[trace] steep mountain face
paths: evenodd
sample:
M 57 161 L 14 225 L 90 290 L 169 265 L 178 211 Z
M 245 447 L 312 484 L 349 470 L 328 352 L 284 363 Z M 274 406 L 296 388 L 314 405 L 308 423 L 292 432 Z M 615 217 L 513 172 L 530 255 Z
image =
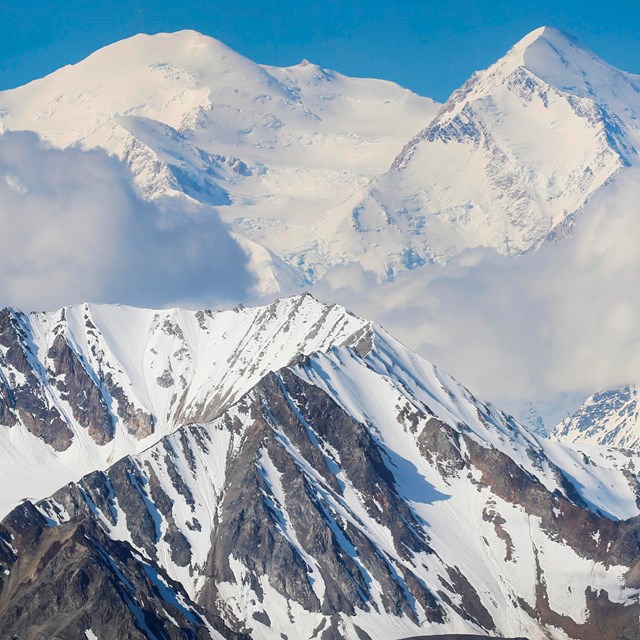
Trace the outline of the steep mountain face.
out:
M 228 403 L 194 417 L 188 392 L 173 413 L 172 432 L 148 447 L 52 492 L 50 497 L 17 505 L 0 526 L 0 635 L 9 636 L 19 629 L 31 637 L 176 637 L 374 639 L 461 633 L 514 637 L 602 639 L 637 638 L 640 607 L 638 551 L 640 488 L 636 458 L 620 450 L 585 450 L 540 439 L 490 404 L 482 401 L 450 377 L 406 349 L 378 327 L 306 297 L 281 301 L 277 308 L 289 311 L 288 331 L 299 353 L 281 366 L 266 366 Z M 111 352 L 135 354 L 134 344 L 111 323 Z M 252 354 L 260 354 L 273 338 L 265 332 L 253 335 Z M 214 397 L 215 374 L 209 382 L 203 375 L 197 399 Z M 39 602 L 50 602 L 51 585 L 70 584 L 43 614 Z M 114 606 L 109 629 L 105 628 L 104 594 Z M 75 440 L 90 429 L 68 421 Z M 82 317 L 85 307 L 66 310 L 66 318 Z M 71 390 L 67 365 L 57 377 Z M 111 428 L 116 434 L 127 428 L 114 420 Z M 158 353 L 166 353 L 159 339 L 151 343 Z M 266 311 L 245 310 L 254 320 Z M 123 310 L 120 319 L 131 319 L 132 310 Z M 335 328 L 318 338 L 321 326 Z M 133 389 L 149 383 L 135 378 Z M 304 348 L 317 339 L 321 348 Z M 310 322 L 319 315 L 331 321 Z
M 0 525 L 0 563 L 12 571 L 5 570 L 1 582 L 0 610 L 3 638 L 129 638 L 137 640 L 152 638 L 174 639 L 193 638 L 239 638 L 218 619 L 214 624 L 225 632 L 222 636 L 188 600 L 179 585 L 168 580 L 157 566 L 134 551 L 129 545 L 117 542 L 106 536 L 101 528 L 89 520 L 64 524 L 53 530 L 42 515 L 29 503 L 17 509 Z
M 55 313 L 34 313 L 27 315 L 12 309 L 0 310 L 0 425 L 0 482 L 4 488 L 0 497 L 0 513 L 4 514 L 23 497 L 42 498 L 64 484 L 98 468 L 103 468 L 126 454 L 141 451 L 185 423 L 210 421 L 239 399 L 269 371 L 285 366 L 294 358 L 347 341 L 356 343 L 367 324 L 338 307 L 325 307 L 307 295 L 282 300 L 265 307 L 222 312 L 173 310 L 155 311 L 116 306 L 86 305 L 65 308 Z
M 640 140 L 637 118 L 640 111 L 640 78 L 611 67 L 571 37 L 546 26 L 527 35 L 493 66 L 475 74 L 449 98 L 434 120 L 405 146 L 386 175 L 380 178 L 353 212 L 354 220 L 371 227 L 421 230 L 411 247 L 420 260 L 443 259 L 467 247 L 483 246 L 495 248 L 502 253 L 520 253 L 537 247 L 550 236 L 558 237 L 570 232 L 573 220 L 591 195 L 629 164 L 636 162 Z
M 573 415 L 567 418 L 556 427 L 553 432 L 553 438 L 561 442 L 603 445 L 636 449 L 640 446 L 640 416 L 638 404 L 638 389 L 634 386 L 627 386 L 617 389 L 613 389 L 597 393 L 588 398 L 576 411 Z

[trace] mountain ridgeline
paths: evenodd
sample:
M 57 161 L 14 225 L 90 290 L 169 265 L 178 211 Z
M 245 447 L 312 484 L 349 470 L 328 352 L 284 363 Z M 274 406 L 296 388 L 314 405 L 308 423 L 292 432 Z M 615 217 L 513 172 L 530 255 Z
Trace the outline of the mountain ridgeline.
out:
M 387 81 L 350 78 L 307 61 L 284 68 L 256 64 L 215 40 L 192 31 L 134 37 L 103 48 L 82 61 L 22 87 L 0 93 L 0 131 L 33 131 L 57 147 L 102 148 L 125 163 L 142 198 L 159 203 L 170 201 L 188 207 L 215 207 L 246 254 L 256 293 L 269 295 L 318 281 L 334 266 L 356 261 L 381 280 L 435 262 L 446 262 L 469 248 L 488 247 L 504 254 L 520 254 L 571 234 L 575 220 L 591 197 L 636 163 L 640 146 L 640 81 L 638 76 L 615 69 L 565 33 L 545 27 L 528 34 L 491 67 L 476 73 L 441 106 Z
M 638 637 L 640 500 L 637 458 L 623 450 L 601 448 L 595 451 L 542 439 L 394 340 L 380 327 L 306 295 L 281 300 L 267 307 L 219 312 L 156 311 L 114 306 L 83 305 L 45 314 L 3 310 L 0 359 L 2 438 L 0 471 L 6 515 L 0 525 L 0 636 L 23 638 L 368 638 L 375 639 L 460 634 L 537 638 L 613 639 Z

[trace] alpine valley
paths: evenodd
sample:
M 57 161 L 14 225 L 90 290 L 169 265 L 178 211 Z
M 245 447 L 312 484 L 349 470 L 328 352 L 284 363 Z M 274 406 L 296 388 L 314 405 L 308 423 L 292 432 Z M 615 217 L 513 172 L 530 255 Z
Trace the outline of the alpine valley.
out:
M 0 137 L 31 131 L 53 148 L 102 149 L 123 165 L 140 200 L 177 211 L 215 213 L 243 253 L 258 305 L 228 309 L 149 309 L 113 304 L 75 304 L 54 311 L 0 310 L 0 638 L 15 640 L 225 639 L 232 640 L 390 640 L 500 637 L 523 640 L 640 640 L 640 418 L 636 385 L 597 393 L 546 437 L 543 430 L 525 426 L 392 337 L 382 326 L 299 290 L 317 285 L 334 269 L 358 263 L 378 284 L 485 248 L 520 260 L 523 254 L 569 240 L 593 198 L 637 169 L 640 144 L 640 77 L 613 68 L 566 34 L 546 26 L 527 35 L 494 65 L 475 74 L 441 106 L 387 81 L 350 78 L 308 62 L 285 68 L 258 65 L 211 38 L 192 31 L 129 38 L 27 85 L 0 93 Z M 7 173 L 6 187 L 21 193 L 20 181 Z

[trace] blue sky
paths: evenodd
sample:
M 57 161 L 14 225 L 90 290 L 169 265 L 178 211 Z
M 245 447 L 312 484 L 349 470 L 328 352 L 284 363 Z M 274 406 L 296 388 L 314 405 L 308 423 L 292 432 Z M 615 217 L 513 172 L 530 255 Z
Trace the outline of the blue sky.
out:
M 443 0 L 439 2 L 356 0 L 350 2 L 259 1 L 145 0 L 25 0 L 9 2 L 2 0 L 2 26 L 0 30 L 0 89 L 11 88 L 48 73 L 65 64 L 75 62 L 104 45 L 139 32 L 151 33 L 189 28 L 214 36 L 255 61 L 280 65 L 294 64 L 304 58 L 351 75 L 380 77 L 393 80 L 422 94 L 443 100 L 475 70 L 486 67 L 526 33 L 544 24 L 561 28 L 580 38 L 584 43 L 614 65 L 640 74 L 640 4 L 629 0 L 583 1 L 540 0 L 529 2 Z

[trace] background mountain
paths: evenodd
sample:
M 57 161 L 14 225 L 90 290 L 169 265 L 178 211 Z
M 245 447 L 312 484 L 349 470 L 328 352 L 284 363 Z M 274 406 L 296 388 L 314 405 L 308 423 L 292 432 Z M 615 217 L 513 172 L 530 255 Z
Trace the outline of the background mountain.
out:
M 556 426 L 552 434 L 555 439 L 561 442 L 572 443 L 584 443 L 638 449 L 640 445 L 640 420 L 638 402 L 638 390 L 636 386 L 625 386 L 621 388 L 607 390 L 592 395 L 571 415 Z
M 47 458 L 42 500 L 25 500 L 11 511 L 0 524 L 0 628 L 4 636 L 54 637 L 237 638 L 402 638 L 426 633 L 469 633 L 536 638 L 635 638 L 640 611 L 637 561 L 640 491 L 636 458 L 616 449 L 586 450 L 541 439 L 369 322 L 305 296 L 282 300 L 273 306 L 219 313 L 173 311 L 159 312 L 113 307 L 76 307 L 46 315 L 4 311 L 3 356 L 3 434 L 22 441 L 23 465 Z M 77 481 L 64 485 L 64 461 L 72 452 Z M 3 446 L 2 481 L 15 476 Z M 14 503 L 33 489 L 22 481 L 12 494 Z M 38 429 L 37 418 L 48 410 L 48 421 Z
M 5 131 L 31 130 L 58 146 L 80 144 L 85 148 L 101 147 L 127 164 L 142 196 L 152 200 L 174 198 L 218 207 L 222 217 L 233 225 L 242 245 L 259 267 L 254 270 L 260 293 L 278 291 L 281 286 L 292 284 L 288 269 L 293 269 L 293 282 L 314 279 L 336 261 L 353 260 L 366 247 L 349 233 L 337 249 L 331 246 L 343 219 L 329 212 L 367 184 L 374 175 L 386 170 L 407 139 L 434 117 L 438 105 L 388 81 L 349 78 L 306 61 L 289 68 L 263 67 L 234 52 L 219 41 L 189 30 L 172 34 L 140 35 L 99 50 L 87 59 L 20 88 L 0 93 L 0 125 Z
M 543 27 L 527 35 L 494 65 L 473 75 L 461 88 L 454 92 L 431 123 L 407 143 L 389 170 L 371 189 L 357 210 L 361 216 L 378 216 L 391 226 L 420 229 L 414 250 L 424 259 L 445 259 L 464 249 L 479 246 L 492 247 L 503 253 L 519 253 L 539 247 L 548 237 L 558 238 L 570 233 L 575 216 L 595 192 L 614 178 L 620 170 L 636 162 L 640 137 L 637 119 L 640 109 L 640 77 L 617 70 L 583 47 L 577 40 L 553 28 Z
M 0 93 L 0 125 L 4 131 L 30 130 L 60 147 L 103 148 L 126 163 L 142 196 L 151 200 L 181 199 L 215 207 L 224 220 L 231 224 L 240 244 L 251 257 L 259 293 L 272 293 L 299 283 L 313 283 L 335 265 L 356 261 L 382 279 L 433 261 L 444 261 L 471 247 L 492 247 L 502 253 L 519 253 L 538 247 L 548 238 L 569 234 L 575 216 L 595 192 L 635 161 L 639 140 L 640 83 L 638 77 L 613 68 L 564 33 L 545 27 L 530 33 L 489 69 L 476 73 L 441 106 L 386 81 L 349 78 L 305 61 L 291 68 L 261 67 L 213 39 L 191 31 L 130 38 L 100 50 L 85 60 L 17 89 Z

